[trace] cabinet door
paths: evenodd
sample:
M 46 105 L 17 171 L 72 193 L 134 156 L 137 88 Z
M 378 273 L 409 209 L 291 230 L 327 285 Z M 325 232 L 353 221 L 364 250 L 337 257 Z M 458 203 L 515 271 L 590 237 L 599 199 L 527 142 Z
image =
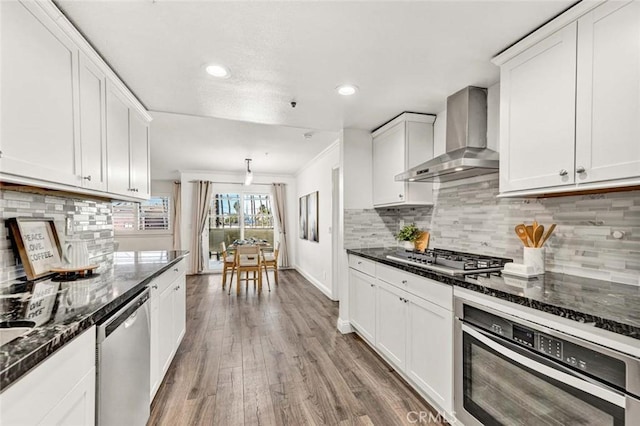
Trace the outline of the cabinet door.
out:
M 107 144 L 108 174 L 107 179 L 108 187 L 108 191 L 112 193 L 132 196 L 129 172 L 130 168 L 129 133 L 129 110 L 127 102 L 122 96 L 117 88 L 107 83 Z
M 395 176 L 405 171 L 405 129 L 406 123 L 401 122 L 373 139 L 373 205 L 396 204 L 405 200 L 405 182 L 395 182 Z
M 574 183 L 576 48 L 576 24 L 575 21 L 504 64 L 501 68 L 500 149 L 500 192 L 559 186 Z
M 105 86 L 106 80 L 104 73 L 89 59 L 84 54 L 80 54 L 79 65 L 80 120 L 80 134 L 82 158 L 82 178 L 84 187 L 102 191 L 107 191 L 106 150 L 106 130 L 105 126 L 106 118 L 106 90 Z
M 138 197 L 148 199 L 150 195 L 149 166 L 149 158 L 150 154 L 149 145 L 149 126 L 147 122 L 141 118 L 134 112 L 130 110 L 130 139 L 131 159 L 130 170 L 132 195 Z
M 376 298 L 375 300 L 376 289 L 375 278 L 366 275 L 358 271 L 350 269 L 349 280 L 350 296 L 349 294 L 350 318 L 351 324 L 360 332 L 362 336 L 373 344 L 375 344 L 375 308 Z
M 152 290 L 150 305 L 150 314 L 149 318 L 150 324 L 150 401 L 152 401 L 160 384 L 161 378 L 161 370 L 159 344 L 160 336 L 159 319 L 159 294 L 154 295 Z
M 166 372 L 171 362 L 175 346 L 174 321 L 174 299 L 175 289 L 173 285 L 169 285 L 160 295 L 158 316 L 159 314 L 159 334 L 158 347 L 159 361 L 161 376 Z
M 2 54 L 0 73 L 0 83 L 2 90 L 0 112 L 0 170 L 4 173 L 69 185 L 80 186 L 80 154 L 78 136 L 77 106 L 78 102 L 77 78 L 78 66 L 78 50 L 73 43 L 35 3 L 22 3 L 15 1 L 1 1 L 0 6 L 0 50 Z
M 394 364 L 401 370 L 405 368 L 406 348 L 406 332 L 407 316 L 406 293 L 399 289 L 378 280 L 376 294 L 376 348 L 381 352 Z
M 171 286 L 171 287 L 175 288 L 174 293 L 174 347 L 176 351 L 186 331 L 186 277 L 183 275 L 175 281 Z
M 434 304 L 416 297 L 411 297 L 408 304 L 407 345 L 407 356 L 406 373 L 414 383 L 418 386 L 443 408 L 449 412 L 453 411 L 453 363 L 453 316 L 452 312 Z
M 578 62 L 576 148 L 576 183 L 584 183 L 636 177 L 640 175 L 640 2 L 607 2 L 584 16 L 578 22 Z
M 78 425 L 89 426 L 95 424 L 96 376 L 95 366 L 85 375 L 81 382 L 76 385 L 69 394 L 67 394 L 57 406 L 52 409 L 39 424 L 55 426 Z

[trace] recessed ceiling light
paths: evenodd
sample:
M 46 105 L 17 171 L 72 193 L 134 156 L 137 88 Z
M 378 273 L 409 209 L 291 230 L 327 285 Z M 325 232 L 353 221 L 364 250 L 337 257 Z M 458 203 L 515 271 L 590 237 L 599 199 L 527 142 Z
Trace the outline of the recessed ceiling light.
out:
M 206 72 L 211 75 L 218 78 L 228 78 L 230 75 L 230 70 L 226 67 L 222 65 L 213 64 L 206 66 Z
M 354 94 L 357 92 L 358 88 L 357 86 L 349 84 L 345 84 L 337 87 L 336 89 L 339 94 L 343 96 L 349 96 Z

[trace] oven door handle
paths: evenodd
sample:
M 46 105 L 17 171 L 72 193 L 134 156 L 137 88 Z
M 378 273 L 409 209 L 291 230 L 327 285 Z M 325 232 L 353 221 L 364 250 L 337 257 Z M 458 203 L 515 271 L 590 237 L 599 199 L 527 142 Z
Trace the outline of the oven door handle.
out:
M 461 322 L 462 331 L 470 335 L 495 351 L 515 362 L 531 369 L 550 378 L 557 380 L 569 386 L 585 392 L 623 408 L 626 406 L 626 396 L 580 378 L 576 375 L 570 374 L 540 363 L 531 358 L 527 357 L 509 349 L 489 335 L 480 330 Z M 539 356 L 532 353 L 532 355 Z

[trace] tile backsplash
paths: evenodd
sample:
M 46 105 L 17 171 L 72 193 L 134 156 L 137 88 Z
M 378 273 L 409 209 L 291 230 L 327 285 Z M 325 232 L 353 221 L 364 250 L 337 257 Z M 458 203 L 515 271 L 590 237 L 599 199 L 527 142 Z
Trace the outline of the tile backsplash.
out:
M 458 183 L 443 184 L 435 193 L 434 208 L 425 208 L 385 210 L 375 209 L 345 211 L 345 248 L 397 245 L 392 235 L 397 232 L 400 221 L 413 222 L 431 233 L 430 246 L 513 258 L 517 262 L 522 262 L 522 244 L 514 233 L 515 224 L 524 222 L 531 223 L 534 219 L 546 226 L 556 222 L 557 228 L 546 245 L 546 268 L 550 271 L 640 285 L 640 191 L 633 191 L 591 195 L 566 196 L 540 199 L 510 199 L 498 198 L 498 178 L 494 178 Z M 613 236 L 616 230 L 623 236 L 618 239 Z
M 2 189 L 0 193 L 0 218 L 2 222 L 0 229 L 0 284 L 14 280 L 25 275 L 21 263 L 14 255 L 7 228 L 4 224 L 5 219 L 16 217 L 45 217 L 54 219 L 56 229 L 61 243 L 70 238 L 86 239 L 91 263 L 100 265 L 99 271 L 110 266 L 113 262 L 114 240 L 114 233 L 112 221 L 112 208 L 110 202 L 85 199 L 81 196 L 74 198 L 14 191 Z M 66 223 L 68 217 L 71 221 L 71 228 L 66 236 Z

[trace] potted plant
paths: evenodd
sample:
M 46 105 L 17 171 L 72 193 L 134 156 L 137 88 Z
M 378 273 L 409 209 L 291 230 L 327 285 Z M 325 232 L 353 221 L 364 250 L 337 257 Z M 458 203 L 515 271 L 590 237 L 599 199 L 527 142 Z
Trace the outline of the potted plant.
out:
M 398 241 L 404 242 L 404 248 L 409 250 L 413 250 L 415 241 L 419 239 L 423 232 L 414 224 L 416 223 L 412 223 L 402 227 L 396 237 Z

